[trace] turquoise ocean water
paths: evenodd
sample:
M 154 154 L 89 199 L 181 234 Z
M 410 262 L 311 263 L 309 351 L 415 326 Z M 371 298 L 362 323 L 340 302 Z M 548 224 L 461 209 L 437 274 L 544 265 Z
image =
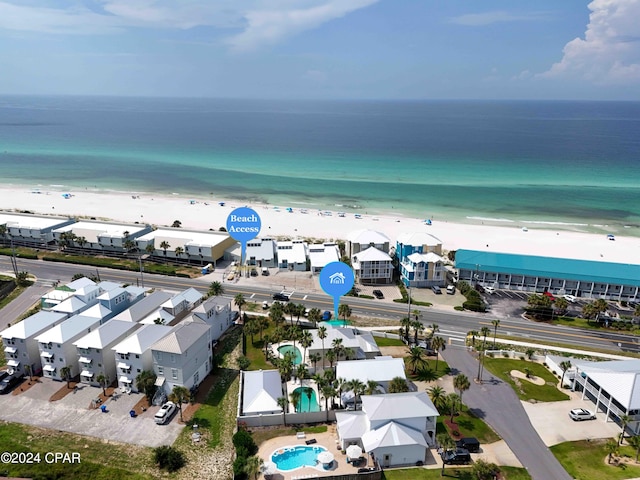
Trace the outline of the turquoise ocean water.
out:
M 10 97 L 0 97 L 0 183 L 30 187 L 86 188 L 138 192 L 183 193 L 202 199 L 260 202 L 296 208 L 343 210 L 358 213 L 387 213 L 462 222 L 537 222 L 541 225 L 556 224 L 588 230 L 598 225 L 636 235 L 640 228 L 640 102 L 410 101 L 282 101 L 85 97 Z

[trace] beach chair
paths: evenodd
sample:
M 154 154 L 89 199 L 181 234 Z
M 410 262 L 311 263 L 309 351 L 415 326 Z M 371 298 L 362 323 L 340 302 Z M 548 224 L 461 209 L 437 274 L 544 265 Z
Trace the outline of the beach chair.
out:
M 304 439 L 306 438 L 306 434 L 303 432 L 297 432 L 296 436 L 298 440 L 299 439 Z

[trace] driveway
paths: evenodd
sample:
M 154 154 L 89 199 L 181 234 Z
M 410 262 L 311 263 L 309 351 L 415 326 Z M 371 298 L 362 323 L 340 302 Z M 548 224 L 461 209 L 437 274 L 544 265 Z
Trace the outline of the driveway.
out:
M 471 381 L 469 390 L 464 393 L 464 401 L 474 413 L 485 421 L 503 438 L 522 465 L 527 469 L 533 480 L 571 480 L 571 476 L 567 473 L 543 442 L 530 421 L 522 404 L 510 386 L 486 372 L 484 378 L 484 384 L 478 385 L 472 379 L 477 375 L 478 361 L 463 347 L 450 346 L 441 354 L 452 369 L 465 374 Z
M 184 427 L 178 423 L 176 415 L 168 425 L 156 425 L 153 416 L 159 407 L 153 407 L 133 419 L 128 413 L 141 397 L 141 394 L 122 395 L 106 400 L 107 412 L 103 413 L 100 409 L 89 409 L 92 400 L 98 396 L 99 389 L 89 386 L 83 386 L 56 402 L 49 402 L 48 398 L 57 390 L 65 386 L 65 382 L 58 382 L 48 379 L 42 379 L 42 383 L 35 385 L 27 391 L 18 395 L 0 395 L 0 419 L 12 422 L 16 422 L 104 439 L 150 447 L 172 444 Z

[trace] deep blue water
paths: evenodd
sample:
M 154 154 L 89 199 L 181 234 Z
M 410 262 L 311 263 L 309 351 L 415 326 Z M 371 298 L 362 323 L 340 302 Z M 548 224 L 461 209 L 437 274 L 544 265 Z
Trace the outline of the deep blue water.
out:
M 233 198 L 284 205 L 376 212 L 393 211 L 399 214 L 460 220 L 476 217 L 535 221 L 622 225 L 640 225 L 640 102 L 426 101 L 281 101 L 84 97 L 0 97 L 0 182 L 30 186 L 60 184 L 69 187 L 90 187 L 128 191 L 175 192 L 219 198 Z

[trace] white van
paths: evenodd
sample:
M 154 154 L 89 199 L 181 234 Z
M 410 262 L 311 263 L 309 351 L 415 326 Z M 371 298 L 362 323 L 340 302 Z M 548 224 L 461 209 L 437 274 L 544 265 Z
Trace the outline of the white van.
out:
M 456 294 L 455 293 L 455 286 L 453 285 L 448 285 L 446 288 L 446 293 L 450 295 Z

